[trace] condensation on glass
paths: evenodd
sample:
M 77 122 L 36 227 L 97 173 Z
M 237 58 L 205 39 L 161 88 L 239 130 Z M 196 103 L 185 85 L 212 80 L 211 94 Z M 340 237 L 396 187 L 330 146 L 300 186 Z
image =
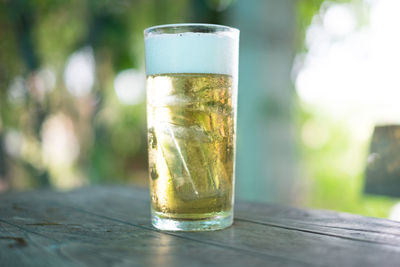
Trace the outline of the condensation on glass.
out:
M 147 77 L 147 109 L 149 164 L 152 222 L 155 227 L 164 230 L 200 231 L 221 229 L 230 226 L 233 221 L 233 211 L 235 168 L 238 53 L 239 30 L 225 26 L 205 24 L 175 24 L 151 27 L 145 30 L 146 71 Z

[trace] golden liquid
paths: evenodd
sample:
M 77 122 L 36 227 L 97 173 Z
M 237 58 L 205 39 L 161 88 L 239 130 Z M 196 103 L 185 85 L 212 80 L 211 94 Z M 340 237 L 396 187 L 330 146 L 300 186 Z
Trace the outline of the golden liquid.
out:
M 163 74 L 147 76 L 147 102 L 150 185 L 153 211 L 166 218 L 187 219 L 205 219 L 231 211 L 232 205 L 233 181 L 235 146 L 235 114 L 233 106 L 234 100 L 232 93 L 232 77 L 228 75 L 210 74 Z

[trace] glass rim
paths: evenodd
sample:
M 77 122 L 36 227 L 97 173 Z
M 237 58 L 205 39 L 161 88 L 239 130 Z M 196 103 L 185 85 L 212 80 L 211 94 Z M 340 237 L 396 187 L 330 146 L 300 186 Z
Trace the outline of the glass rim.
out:
M 222 33 L 226 33 L 236 35 L 240 33 L 239 29 L 228 26 L 216 24 L 196 23 L 179 23 L 177 24 L 169 24 L 157 25 L 149 27 L 144 30 L 144 36 L 147 37 L 153 34 L 157 35 L 158 34 L 173 34 L 190 32 L 205 33 L 216 33 L 214 34 Z

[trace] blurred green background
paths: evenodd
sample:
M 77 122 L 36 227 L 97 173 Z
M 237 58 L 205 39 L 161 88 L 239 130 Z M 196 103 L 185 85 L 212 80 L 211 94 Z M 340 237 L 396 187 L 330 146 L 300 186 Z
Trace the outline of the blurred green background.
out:
M 235 0 L 113 0 L 48 1 L 44 0 L 2 0 L 0 7 L 0 192 L 50 187 L 64 190 L 91 184 L 128 184 L 147 187 L 147 165 L 144 56 L 143 30 L 147 27 L 160 24 L 193 22 L 229 25 L 241 29 L 238 119 L 238 138 L 236 192 L 238 199 L 283 203 L 304 207 L 323 208 L 381 217 L 399 218 L 398 197 L 365 195 L 363 187 L 370 142 L 375 124 L 399 124 L 400 116 L 398 101 L 400 86 L 398 71 L 400 41 L 395 32 L 400 25 L 400 21 L 393 10 L 400 7 L 397 0 L 349 0 L 345 1 L 297 0 Z

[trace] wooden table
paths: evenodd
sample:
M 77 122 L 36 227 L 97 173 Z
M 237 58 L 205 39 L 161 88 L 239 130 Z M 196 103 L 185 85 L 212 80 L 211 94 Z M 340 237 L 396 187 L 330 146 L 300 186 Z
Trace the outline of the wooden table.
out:
M 329 211 L 307 210 L 271 205 L 238 202 L 236 205 L 234 225 L 228 229 L 212 232 L 160 232 L 150 225 L 149 198 L 147 190 L 125 187 L 90 187 L 63 193 L 48 190 L 19 193 L 9 193 L 0 195 L 0 266 L 196 266 L 218 265 L 241 266 L 400 266 L 400 223 L 392 221 Z

